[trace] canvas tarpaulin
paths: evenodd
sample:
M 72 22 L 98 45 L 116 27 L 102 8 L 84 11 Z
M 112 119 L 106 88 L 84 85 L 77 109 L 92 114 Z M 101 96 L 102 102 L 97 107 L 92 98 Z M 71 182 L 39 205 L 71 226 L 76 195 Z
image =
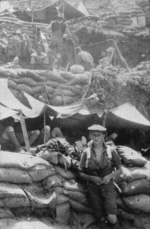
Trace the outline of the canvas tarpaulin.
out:
M 13 116 L 17 115 L 18 112 L 10 109 L 0 104 L 0 120 L 2 120 L 9 117 L 13 117 Z
M 8 80 L 6 79 L 0 79 L 0 104 L 2 104 L 7 107 L 13 110 L 19 111 L 23 111 L 22 112 L 25 116 L 29 118 L 33 118 L 37 117 L 41 114 L 42 114 L 44 110 L 44 106 L 39 107 L 34 106 L 34 109 L 31 109 L 22 104 L 13 94 L 8 87 Z
M 51 116 L 56 116 L 58 118 L 67 118 L 76 114 L 79 114 L 84 116 L 87 115 L 96 114 L 100 117 L 102 116 L 103 112 L 103 110 L 99 109 L 91 109 L 84 105 L 84 103 L 79 103 L 74 105 L 64 106 L 51 106 L 43 103 L 34 98 L 27 93 L 23 93 L 24 95 L 27 99 L 29 103 L 33 110 L 34 108 L 35 110 L 35 106 L 37 107 L 41 107 L 46 106 L 46 110 L 50 110 Z
M 136 108 L 136 107 L 129 102 L 126 103 L 116 108 L 109 111 L 109 113 L 110 113 L 126 121 L 133 122 L 131 123 L 141 125 L 148 126 L 149 128 L 150 124 L 150 121 L 145 118 Z

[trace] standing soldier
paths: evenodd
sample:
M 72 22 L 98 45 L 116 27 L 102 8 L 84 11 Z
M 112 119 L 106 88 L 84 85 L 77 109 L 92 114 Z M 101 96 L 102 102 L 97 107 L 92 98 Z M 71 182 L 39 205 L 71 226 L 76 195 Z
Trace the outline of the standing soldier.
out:
M 114 181 L 116 177 L 121 174 L 121 161 L 114 147 L 110 145 L 105 144 L 104 140 L 106 128 L 100 125 L 94 125 L 88 128 L 90 137 L 92 141 L 91 146 L 84 151 L 81 157 L 80 166 L 81 172 L 79 172 L 79 177 L 82 179 L 87 181 L 87 190 L 89 202 L 92 207 L 94 211 L 95 217 L 98 223 L 102 225 L 103 216 L 107 218 L 108 222 L 111 224 L 111 228 L 117 228 L 117 205 L 116 200 L 115 185 Z M 102 205 L 104 208 L 104 213 L 102 210 Z
M 48 27 L 47 28 L 47 29 L 51 35 L 51 42 L 50 47 L 51 49 L 55 49 L 55 54 L 60 53 L 62 56 L 63 46 L 63 41 L 64 35 L 67 31 L 68 35 L 70 35 L 68 28 L 62 16 L 57 16 L 56 20 L 52 21 Z

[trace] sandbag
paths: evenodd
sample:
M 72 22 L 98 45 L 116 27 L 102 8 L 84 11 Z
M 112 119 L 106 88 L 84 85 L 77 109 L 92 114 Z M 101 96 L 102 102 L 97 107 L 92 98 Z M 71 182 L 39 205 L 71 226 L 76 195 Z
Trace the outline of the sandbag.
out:
M 51 80 L 45 80 L 47 81 L 43 82 L 43 85 L 51 86 L 53 88 L 57 88 L 59 84 L 60 83 L 55 82 Z
M 42 75 L 46 77 L 46 79 L 52 81 L 56 82 L 60 84 L 61 83 L 66 83 L 66 80 L 56 71 L 44 71 L 43 70 Z
M 20 198 L 19 197 L 23 198 L 21 197 L 25 198 L 26 196 L 24 192 L 19 186 L 14 184 L 4 183 L 1 182 L 0 185 L 0 199 L 7 198 L 11 197 L 10 198 L 16 197 Z
M 25 77 L 19 79 L 17 82 L 17 83 L 22 84 L 24 84 L 32 88 L 32 87 L 39 86 L 39 83 L 38 83 L 31 78 L 28 78 L 28 75 L 26 79 Z
M 65 84 L 61 84 L 63 85 L 59 85 L 58 88 L 58 89 L 63 90 L 69 90 L 76 94 L 82 94 L 83 88 L 83 87 L 78 85 L 72 86 Z
M 141 168 L 139 167 L 131 167 L 129 168 L 122 166 L 122 172 L 121 176 L 120 176 L 122 180 L 128 181 L 131 182 L 131 181 L 140 179 L 145 178 L 148 180 L 150 179 L 150 172 L 149 168 L 148 168 L 145 166 Z
M 16 89 L 21 92 L 24 91 L 22 92 L 26 92 L 31 95 L 33 94 L 33 92 L 32 88 L 28 86 L 23 84 L 19 84 Z
M 21 196 L 23 197 L 9 197 L 1 199 L 0 200 L 0 208 L 13 208 L 26 207 L 30 207 L 31 205 L 30 200 L 25 196 L 26 197 Z
M 38 73 L 38 71 L 34 70 L 28 70 L 24 69 L 26 70 L 20 70 L 18 71 L 17 69 L 17 72 L 20 78 L 25 77 L 31 78 L 32 79 L 37 82 L 44 82 L 45 81 L 45 77 L 40 76 Z
M 55 90 L 54 95 L 55 96 L 63 96 L 61 95 L 65 96 L 69 96 L 72 97 L 76 95 L 71 91 L 67 89 L 63 89 L 59 88 Z
M 81 193 L 83 192 L 73 191 L 69 191 L 65 189 L 63 189 L 63 193 L 67 196 L 72 200 L 74 200 L 80 203 L 85 206 L 88 206 L 88 201 L 85 195 L 86 194 Z
M 14 217 L 13 213 L 9 210 L 1 208 L 0 209 L 0 219 L 13 218 L 14 218 Z M 0 228 L 1 228 L 1 227 L 0 226 Z
M 48 188 L 61 187 L 63 186 L 62 183 L 63 179 L 58 175 L 53 175 L 47 178 L 43 181 L 43 186 L 44 184 L 45 188 L 50 189 Z
M 70 104 L 76 101 L 74 96 L 74 99 L 73 97 L 65 96 L 55 96 L 51 101 L 52 105 L 60 106 L 61 105 Z
M 135 210 L 139 210 L 143 212 L 150 212 L 150 196 L 145 194 L 138 194 L 140 195 L 136 195 L 127 197 L 123 197 L 123 200 L 126 206 L 132 210 L 134 212 Z
M 63 193 L 63 187 L 55 187 L 53 188 L 54 190 L 57 194 L 58 195 L 62 195 Z
M 57 196 L 55 192 L 45 193 L 47 194 L 39 193 L 37 194 L 34 190 L 32 191 L 28 191 L 27 188 L 24 187 L 23 189 L 26 194 L 26 195 L 30 201 L 30 206 L 33 208 L 47 208 L 52 209 L 54 210 L 56 206 L 56 204 Z
M 71 73 L 77 74 L 85 72 L 84 71 L 84 67 L 81 65 L 72 65 L 70 68 Z
M 8 88 L 16 89 L 17 87 L 17 83 L 14 81 L 10 79 L 8 81 Z
M 53 94 L 55 91 L 56 90 L 52 87 L 48 85 L 49 86 L 45 86 L 45 89 L 48 94 Z
M 129 195 L 144 194 L 150 194 L 150 181 L 148 181 L 145 179 L 141 179 L 137 180 L 134 180 L 130 182 L 121 182 L 120 186 L 121 186 L 122 193 L 125 195 Z
M 117 148 L 117 152 L 118 152 L 121 158 L 121 159 L 123 162 L 124 163 L 129 166 L 139 166 L 143 167 L 147 162 L 147 159 L 142 156 L 141 154 L 134 150 L 128 147 L 122 146 L 118 146 Z
M 32 179 L 32 181 L 36 182 L 41 181 L 48 177 L 53 175 L 54 173 L 55 175 L 55 171 L 53 167 L 48 167 L 44 165 L 37 165 L 35 166 L 30 170 L 28 172 L 30 176 Z
M 65 179 L 67 180 L 72 179 L 74 179 L 76 175 L 76 174 L 68 170 L 66 170 L 59 166 L 55 166 L 55 169 L 57 173 Z
M 71 199 L 70 200 L 70 205 L 73 209 L 74 210 L 78 212 L 81 212 L 92 213 L 92 209 L 83 205 L 80 203 Z
M 77 85 L 75 84 L 79 85 L 84 84 L 82 85 L 87 84 L 88 84 L 88 82 L 90 78 L 91 74 L 88 72 L 87 72 L 80 74 L 76 74 L 75 78 L 67 83 L 67 85 Z
M 34 86 L 32 89 L 32 93 L 35 94 L 40 94 L 44 91 L 44 87 L 42 86 Z
M 9 69 L 4 68 L 0 68 L 0 76 L 4 78 L 9 78 L 11 75 Z
M 58 163 L 58 156 L 59 152 L 53 151 L 46 149 L 47 150 L 42 150 L 38 153 L 35 155 L 38 157 L 40 157 L 49 162 L 55 165 L 59 164 Z
M 31 184 L 32 182 L 32 180 L 30 176 L 27 171 L 21 169 L 11 168 L 0 168 L 0 182 L 7 182 L 16 184 L 25 183 Z
M 67 203 L 69 202 L 69 198 L 66 196 L 62 194 L 57 194 L 56 204 L 58 205 L 62 204 Z
M 44 165 L 50 168 L 51 168 L 51 166 L 48 162 L 41 158 L 32 156 L 31 155 L 15 153 L 13 152 L 4 151 L 0 151 L 0 167 L 7 168 L 15 168 L 27 170 L 34 168 L 37 165 Z
M 67 203 L 61 204 L 56 206 L 56 221 L 58 224 L 65 225 L 69 225 L 70 215 L 70 205 L 68 201 Z
M 65 189 L 69 191 L 76 191 L 84 193 L 85 192 L 83 187 L 81 186 L 82 185 L 76 182 L 74 181 L 76 180 L 70 180 L 66 181 L 66 179 L 63 183 L 64 190 Z
M 71 72 L 60 72 L 60 75 L 66 80 L 71 80 L 75 78 L 75 74 L 74 74 Z

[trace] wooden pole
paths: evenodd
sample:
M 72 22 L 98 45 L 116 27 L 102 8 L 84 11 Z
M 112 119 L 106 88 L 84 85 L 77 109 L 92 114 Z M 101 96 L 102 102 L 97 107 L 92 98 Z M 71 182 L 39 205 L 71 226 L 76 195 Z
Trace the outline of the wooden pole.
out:
M 32 21 L 31 21 L 33 24 L 34 20 L 34 11 L 32 11 Z
M 25 144 L 26 148 L 26 151 L 29 152 L 30 152 L 30 146 L 27 130 L 25 120 L 23 115 L 21 111 L 20 113 L 20 118 L 21 126 L 23 134 Z
M 46 135 L 45 131 L 46 121 L 46 115 L 44 110 L 44 129 L 43 127 L 44 133 L 44 145 L 46 142 Z

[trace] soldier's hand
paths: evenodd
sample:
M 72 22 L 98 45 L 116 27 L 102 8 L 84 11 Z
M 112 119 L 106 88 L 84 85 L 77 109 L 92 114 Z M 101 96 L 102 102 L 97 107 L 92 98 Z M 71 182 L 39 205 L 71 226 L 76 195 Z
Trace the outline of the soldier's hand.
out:
M 106 175 L 103 179 L 102 183 L 104 184 L 108 184 L 109 183 L 112 178 L 113 180 L 112 174 L 107 174 L 109 175 Z
M 93 176 L 92 181 L 97 185 L 101 185 L 102 181 L 102 179 L 101 178 L 97 176 Z

